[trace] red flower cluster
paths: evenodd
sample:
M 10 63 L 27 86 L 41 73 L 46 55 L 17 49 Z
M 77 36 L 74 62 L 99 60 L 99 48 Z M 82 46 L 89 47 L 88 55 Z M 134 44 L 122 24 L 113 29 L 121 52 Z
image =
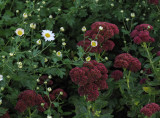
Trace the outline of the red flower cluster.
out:
M 158 56 L 160 56 L 160 51 L 159 51 L 155 54 Z
M 44 96 L 44 98 L 48 105 L 50 104 L 52 105 L 50 106 L 54 107 L 54 104 L 51 104 L 50 101 L 51 100 L 52 101 L 54 101 L 56 98 L 57 97 L 59 96 L 59 98 L 63 99 L 67 98 L 67 93 L 62 89 L 59 88 L 54 90 L 49 94 L 49 98 L 48 96 Z M 50 100 L 49 99 L 50 97 Z
M 107 89 L 108 87 L 107 82 L 106 84 L 106 79 L 108 79 L 108 73 L 107 75 L 108 71 L 107 68 L 101 63 L 99 63 L 94 60 L 92 60 L 92 61 L 84 63 L 83 66 L 84 67 L 76 67 L 71 70 L 69 74 L 70 74 L 71 78 L 71 79 L 74 83 L 79 85 L 80 86 L 78 90 L 78 91 L 80 95 L 81 96 L 87 95 L 86 96 L 88 101 L 92 101 L 96 100 L 99 95 L 98 88 L 101 90 Z
M 145 84 L 147 79 L 146 78 L 142 78 L 144 79 L 141 79 L 139 83 L 141 84 Z
M 142 70 L 147 74 L 152 74 L 152 72 L 150 68 L 147 69 L 145 68 Z
M 133 39 L 134 43 L 139 44 L 141 44 L 143 42 L 153 42 L 156 40 L 154 38 L 150 37 L 149 32 L 149 31 L 154 29 L 153 28 L 151 25 L 147 24 L 143 24 L 136 26 L 134 30 L 132 31 L 130 35 Z
M 85 40 L 81 41 L 79 41 L 77 45 L 80 46 L 82 46 L 86 52 L 90 52 L 101 53 L 103 50 L 108 51 L 113 49 L 115 45 L 113 41 L 109 40 L 108 39 L 112 38 L 114 35 L 119 33 L 119 30 L 117 26 L 113 24 L 105 22 L 96 22 L 91 25 L 91 30 L 86 31 L 85 36 Z M 91 47 L 91 43 L 90 39 L 94 40 L 98 42 L 98 45 L 95 47 Z M 103 30 L 99 30 L 100 25 L 102 28 L 103 26 Z
M 142 113 L 146 116 L 151 117 L 149 116 L 153 116 L 151 115 L 157 112 L 160 111 L 160 106 L 158 104 L 154 103 L 151 103 L 146 105 L 139 111 Z
M 3 116 L 0 116 L 0 118 L 10 118 L 10 116 L 7 111 Z
M 48 79 L 48 75 L 43 75 L 38 79 L 40 80 L 39 84 L 42 84 L 40 85 L 44 84 L 45 81 L 47 81 L 47 85 L 53 85 L 53 81 Z
M 158 5 L 159 4 L 159 0 L 148 0 L 149 3 L 152 4 Z
M 40 94 L 37 95 L 35 91 L 31 90 L 25 90 L 24 92 L 20 93 L 19 97 L 18 97 L 19 99 L 15 107 L 16 110 L 22 113 L 23 112 L 29 107 L 32 107 L 36 105 L 38 106 L 38 110 L 42 112 L 45 111 L 45 110 L 48 106 L 46 102 L 45 102 Z M 41 103 L 44 103 L 45 104 L 44 108 L 41 107 Z
M 138 59 L 131 56 L 131 55 L 127 53 L 123 53 L 119 55 L 115 58 L 114 67 L 119 68 L 124 68 L 128 69 L 133 72 L 136 72 L 140 70 L 141 68 L 141 63 Z
M 123 72 L 119 70 L 116 70 L 111 73 L 111 78 L 112 78 L 116 81 L 120 80 L 119 79 L 123 77 Z

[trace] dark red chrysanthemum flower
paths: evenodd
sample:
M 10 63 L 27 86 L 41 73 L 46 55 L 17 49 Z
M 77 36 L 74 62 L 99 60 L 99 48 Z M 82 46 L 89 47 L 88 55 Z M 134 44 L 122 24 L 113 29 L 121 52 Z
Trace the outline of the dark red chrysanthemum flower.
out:
M 115 58 L 114 67 L 119 68 L 124 68 L 128 69 L 133 72 L 136 72 L 141 69 L 141 63 L 138 59 L 131 56 L 131 55 L 127 53 L 123 53 L 119 55 Z
M 117 81 L 123 77 L 123 72 L 119 70 L 116 70 L 111 73 L 111 78 L 112 78 L 116 81 Z
M 137 26 L 136 25 L 135 30 L 132 31 L 130 35 L 131 37 L 132 38 L 133 38 L 134 43 L 139 44 L 141 44 L 143 42 L 153 42 L 156 40 L 154 38 L 150 37 L 149 32 L 149 31 L 153 30 L 153 27 L 151 25 L 147 24 L 142 24 Z
M 26 90 L 21 93 L 20 94 L 18 97 L 20 99 L 24 102 L 26 102 L 24 103 L 28 106 L 26 107 L 30 107 L 35 106 L 36 94 L 36 92 L 32 90 Z
M 155 54 L 158 56 L 160 56 L 160 51 L 159 51 Z
M 133 58 L 130 60 L 129 67 L 128 69 L 133 72 L 136 72 L 140 70 L 141 68 L 141 63 L 137 58 Z
M 113 50 L 113 49 L 115 45 L 115 43 L 113 41 L 109 40 L 108 40 L 102 44 L 104 45 L 102 46 L 103 50 L 108 51 L 109 50 Z
M 4 114 L 2 115 L 4 116 L 0 116 L 0 118 L 10 118 L 10 116 L 8 112 L 8 111 Z
M 152 4 L 158 5 L 159 4 L 159 0 L 148 0 L 149 3 Z
M 80 96 L 84 96 L 84 94 L 87 98 L 87 101 L 95 101 L 99 95 L 98 88 L 98 86 L 97 85 L 93 83 L 90 83 L 84 86 L 79 87 L 78 92 L 80 95 Z
M 152 74 L 152 72 L 150 68 L 148 69 L 144 68 L 143 71 L 147 74 Z
M 139 83 L 141 84 L 145 84 L 147 79 L 146 78 L 142 78 L 144 79 L 141 79 Z
M 24 101 L 22 100 L 18 100 L 17 105 L 16 103 L 15 109 L 21 113 L 25 111 L 28 107 Z
M 36 97 L 36 101 L 35 101 L 37 106 L 38 106 L 37 110 L 38 108 L 38 111 L 43 112 L 48 108 L 48 105 L 44 100 L 40 94 L 39 93 Z M 41 106 L 41 103 L 45 104 L 43 105 L 45 106 Z
M 150 117 L 151 116 L 155 113 L 160 111 L 160 106 L 158 104 L 154 103 L 151 103 L 146 105 L 139 111 L 142 113 L 146 116 Z
M 59 88 L 52 91 L 54 92 L 50 93 L 55 96 L 59 96 L 60 94 L 60 98 L 64 99 L 67 98 L 67 93 L 62 89 Z M 62 93 L 62 94 L 61 95 L 61 93 Z
M 79 85 L 82 86 L 88 83 L 88 76 L 87 78 L 86 73 L 87 69 L 88 71 L 90 70 L 86 67 L 82 67 L 84 68 L 82 69 L 78 67 L 74 68 L 70 71 L 69 75 L 70 74 L 71 79 L 74 83 Z
M 106 81 L 107 80 L 99 80 L 95 82 L 95 83 L 101 91 L 102 90 L 108 89 L 108 85 Z

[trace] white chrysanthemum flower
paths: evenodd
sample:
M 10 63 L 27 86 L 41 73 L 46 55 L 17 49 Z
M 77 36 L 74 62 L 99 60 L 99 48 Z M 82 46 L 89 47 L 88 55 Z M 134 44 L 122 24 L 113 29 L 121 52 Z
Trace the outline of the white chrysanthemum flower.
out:
M 0 106 L 2 103 L 2 99 L 0 99 Z
M 60 31 L 63 32 L 65 31 L 64 27 L 60 27 Z
M 53 90 L 51 89 L 53 88 L 49 87 L 47 88 L 48 92 L 51 92 Z
M 30 28 L 35 29 L 36 28 L 36 24 L 35 23 L 31 23 L 30 26 Z
M 4 80 L 3 79 L 3 75 L 0 75 L 0 81 Z
M 9 75 L 6 76 L 9 80 L 10 76 Z
M 16 13 L 19 13 L 19 10 L 16 10 Z
M 111 6 L 114 7 L 114 4 L 112 2 Z
M 23 66 L 22 65 L 18 65 L 18 68 L 22 68 Z
M 46 58 L 45 57 L 44 62 L 48 62 L 48 59 Z
M 20 28 L 16 29 L 15 33 L 19 36 L 22 36 L 24 33 L 24 29 Z
M 83 33 L 84 32 L 86 31 L 86 27 L 84 25 L 82 28 Z
M 103 30 L 103 27 L 101 26 L 99 26 L 99 30 Z
M 52 16 L 51 14 L 49 17 L 50 19 L 54 17 Z
M 62 37 L 62 41 L 65 41 L 64 37 L 63 39 Z
M 63 42 L 62 45 L 65 46 L 66 46 L 66 42 Z
M 92 47 L 96 47 L 98 44 L 98 42 L 96 41 L 91 41 L 91 45 Z
M 108 57 L 105 57 L 105 60 L 108 60 Z
M 91 57 L 89 55 L 87 58 L 86 56 L 86 61 L 90 61 L 91 59 Z
M 131 17 L 134 18 L 135 17 L 135 13 L 131 13 Z
M 23 13 L 23 17 L 26 18 L 28 17 L 27 13 Z
M 10 57 L 11 56 L 15 55 L 13 53 L 9 53 Z
M 38 45 L 41 45 L 41 39 L 40 39 L 36 41 L 37 46 Z
M 17 62 L 17 65 L 22 65 L 22 62 Z
M 45 39 L 45 41 L 50 41 L 55 40 L 54 35 L 55 37 L 54 33 L 51 32 L 53 31 L 47 30 L 42 30 L 42 35 Z
M 59 51 L 55 54 L 59 57 L 63 56 L 61 55 L 63 54 Z
M 37 11 L 40 11 L 40 8 L 38 8 Z
M 4 89 L 4 87 L 1 87 L 1 91 L 5 90 Z
M 42 1 L 42 4 L 45 4 L 45 1 Z
M 61 11 L 60 7 L 59 9 L 58 7 L 58 11 Z
M 48 115 L 47 118 L 52 118 L 52 116 Z
M 37 90 L 39 90 L 39 87 L 36 87 Z
M 123 13 L 125 11 L 122 10 L 119 12 Z
M 126 18 L 127 23 L 130 19 L 128 18 Z
M 48 78 L 51 79 L 52 77 L 52 75 L 49 75 Z
M 2 58 L 5 58 L 4 54 L 3 56 L 2 54 Z

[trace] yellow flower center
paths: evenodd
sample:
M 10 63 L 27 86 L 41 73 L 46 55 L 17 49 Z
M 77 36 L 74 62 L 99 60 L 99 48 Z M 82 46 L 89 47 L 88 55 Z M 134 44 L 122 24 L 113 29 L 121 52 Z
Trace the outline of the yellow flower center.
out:
M 60 56 L 61 54 L 61 52 L 57 52 L 57 55 Z
M 17 33 L 20 37 L 23 33 L 20 29 Z
M 48 38 L 51 36 L 49 35 L 51 34 L 47 33 L 44 35 Z
M 95 47 L 97 46 L 97 43 L 93 41 L 91 44 L 94 48 Z
M 88 57 L 87 56 L 86 61 L 90 61 L 91 59 L 91 57 Z

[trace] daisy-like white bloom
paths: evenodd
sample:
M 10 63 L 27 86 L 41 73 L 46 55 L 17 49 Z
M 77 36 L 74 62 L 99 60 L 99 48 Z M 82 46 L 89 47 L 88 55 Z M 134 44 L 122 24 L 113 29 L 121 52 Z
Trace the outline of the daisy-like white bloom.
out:
M 84 32 L 86 31 L 86 27 L 84 25 L 82 28 L 83 33 Z
M 51 32 L 53 31 L 47 30 L 42 30 L 42 35 L 45 39 L 45 41 L 50 41 L 55 40 L 54 35 L 55 37 L 54 33 Z
M 3 79 L 3 75 L 0 75 L 0 81 L 4 80 Z
M 55 54 L 59 57 L 63 56 L 61 55 L 63 54 L 59 51 Z
M 87 58 L 86 56 L 86 61 L 90 61 L 91 59 L 91 57 L 89 55 Z
M 35 23 L 31 23 L 30 26 L 30 28 L 35 29 L 36 28 L 36 24 Z
M 41 45 L 41 39 L 40 39 L 36 41 L 37 46 L 38 45 Z
M 15 55 L 13 53 L 9 53 L 10 57 L 11 56 Z
M 20 28 L 16 29 L 15 33 L 19 36 L 22 36 L 24 33 L 24 29 Z
M 131 17 L 134 18 L 135 17 L 135 13 L 131 13 Z
M 28 17 L 27 13 L 23 13 L 23 17 L 26 18 Z
M 96 41 L 91 41 L 91 45 L 92 47 L 96 47 L 98 44 L 98 42 Z
M 49 87 L 47 88 L 48 92 L 51 92 L 53 90 L 51 89 L 53 88 Z
M 63 32 L 64 32 L 65 28 L 64 30 L 64 27 L 60 27 L 60 31 Z
M 52 118 L 52 116 L 48 115 L 47 118 Z
M 103 30 L 103 27 L 101 26 L 99 26 L 99 30 Z
M 0 99 L 0 106 L 2 103 L 2 99 Z
M 63 42 L 62 45 L 65 46 L 66 46 L 66 42 Z
M 108 57 L 105 57 L 105 60 L 108 60 Z
M 54 17 L 52 16 L 51 14 L 49 17 L 50 19 Z

